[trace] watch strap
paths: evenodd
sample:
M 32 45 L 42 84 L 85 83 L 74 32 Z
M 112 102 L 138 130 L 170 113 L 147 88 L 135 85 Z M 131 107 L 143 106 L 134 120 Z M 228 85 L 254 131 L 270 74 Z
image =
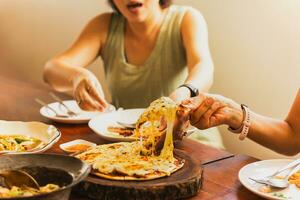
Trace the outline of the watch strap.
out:
M 190 91 L 190 97 L 194 97 L 199 95 L 199 92 L 197 88 L 190 84 L 183 84 L 178 87 L 180 88 L 181 87 L 185 87 L 189 89 Z
M 234 133 L 238 133 L 240 134 L 239 137 L 240 140 L 244 140 L 247 136 L 250 128 L 251 123 L 250 114 L 249 108 L 244 104 L 241 104 L 241 107 L 243 111 L 243 117 L 244 115 L 242 124 L 238 129 L 234 129 L 230 127 L 229 126 L 228 130 Z

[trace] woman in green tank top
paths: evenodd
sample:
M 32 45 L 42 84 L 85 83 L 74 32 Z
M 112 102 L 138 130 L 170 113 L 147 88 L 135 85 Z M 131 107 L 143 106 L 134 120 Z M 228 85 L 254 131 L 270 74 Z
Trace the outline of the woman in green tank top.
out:
M 101 14 L 90 21 L 71 48 L 47 62 L 44 72 L 44 79 L 55 89 L 63 92 L 72 91 L 75 99 L 82 109 L 103 111 L 106 107 L 107 103 L 100 84 L 96 77 L 85 68 L 99 56 L 103 59 L 106 78 L 112 98 L 112 104 L 117 107 L 130 108 L 138 108 L 148 106 L 150 102 L 162 96 L 169 96 L 177 102 L 187 99 L 197 91 L 207 92 L 212 85 L 214 68 L 209 49 L 206 23 L 200 12 L 190 7 L 171 5 L 169 0 L 111 0 L 110 3 L 116 12 Z M 199 138 L 209 144 L 212 139 L 215 146 L 222 146 L 220 138 L 208 134 L 205 138 Z

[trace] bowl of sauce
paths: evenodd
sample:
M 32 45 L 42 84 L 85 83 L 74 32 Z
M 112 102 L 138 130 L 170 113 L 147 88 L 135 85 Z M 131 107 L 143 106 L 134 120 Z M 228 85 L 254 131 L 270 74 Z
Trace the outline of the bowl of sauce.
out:
M 79 139 L 65 143 L 61 144 L 60 147 L 62 150 L 68 153 L 72 153 L 81 152 L 86 150 L 92 147 L 96 146 L 96 144 L 85 140 Z

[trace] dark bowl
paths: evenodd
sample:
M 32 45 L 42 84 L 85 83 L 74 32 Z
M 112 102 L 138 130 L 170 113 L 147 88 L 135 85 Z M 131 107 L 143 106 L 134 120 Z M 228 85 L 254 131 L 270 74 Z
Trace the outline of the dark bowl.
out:
M 90 170 L 90 166 L 78 159 L 73 157 L 63 155 L 51 154 L 22 154 L 20 155 L 6 155 L 0 156 L 0 170 L 21 169 L 27 172 L 34 177 L 41 186 L 43 186 L 49 183 L 57 184 L 61 187 L 59 190 L 49 193 L 41 194 L 30 197 L 1 198 L 0 200 L 39 200 L 68 200 L 72 187 L 81 181 L 89 174 Z

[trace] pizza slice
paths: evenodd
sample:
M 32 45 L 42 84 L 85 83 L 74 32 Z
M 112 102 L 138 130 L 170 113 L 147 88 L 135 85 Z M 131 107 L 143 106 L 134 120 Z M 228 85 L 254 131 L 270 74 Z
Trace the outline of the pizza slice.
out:
M 140 141 L 142 141 L 142 153 L 146 155 L 163 154 L 166 156 L 166 152 L 173 152 L 173 125 L 175 120 L 177 108 L 178 108 L 177 104 L 171 99 L 167 97 L 161 97 L 151 103 L 149 107 L 144 111 L 136 123 L 135 136 L 140 138 Z M 164 143 L 164 147 L 161 152 L 157 152 L 156 147 L 162 137 L 165 137 Z
M 173 126 L 176 114 L 177 106 L 172 100 L 166 97 L 163 97 L 153 102 L 152 102 L 138 120 L 134 134 L 140 138 L 140 140 L 132 142 L 124 142 L 101 145 L 75 156 L 89 163 L 93 166 L 92 174 L 105 178 L 115 180 L 150 180 L 170 175 L 184 166 L 184 160 L 173 156 Z M 165 138 L 163 147 L 159 154 L 155 154 L 155 146 L 159 140 L 165 133 Z

